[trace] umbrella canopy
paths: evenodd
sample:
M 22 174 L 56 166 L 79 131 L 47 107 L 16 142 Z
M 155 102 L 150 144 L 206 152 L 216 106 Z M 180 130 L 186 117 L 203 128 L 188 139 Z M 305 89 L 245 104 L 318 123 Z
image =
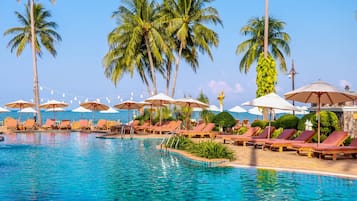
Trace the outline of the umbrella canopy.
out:
M 175 104 L 179 106 L 184 106 L 194 108 L 208 108 L 209 106 L 207 104 L 197 100 L 190 98 L 180 98 L 182 99 L 178 99 L 174 101 L 174 105 Z
M 284 99 L 282 98 L 278 95 L 274 93 L 270 93 L 270 94 L 263 96 L 257 98 L 250 101 L 248 101 L 242 104 L 243 105 L 250 106 L 263 107 L 271 109 L 291 110 L 300 110 L 294 106 Z
M 84 102 L 79 105 L 83 107 L 83 108 L 88 109 L 93 111 L 97 111 L 108 110 L 109 108 L 110 107 L 102 103 L 95 101 L 87 101 L 89 102 Z
M 36 113 L 38 112 L 34 109 L 30 107 L 25 107 L 27 108 L 24 108 L 18 111 L 20 113 Z
M 145 106 L 145 105 L 149 105 L 149 103 L 143 102 L 137 102 L 130 100 L 126 100 L 128 101 L 125 101 L 121 103 L 114 105 L 115 108 L 119 109 L 128 110 L 139 109 Z M 130 115 L 128 111 L 128 124 L 130 121 Z
M 48 109 L 61 108 L 66 107 L 69 105 L 66 103 L 55 100 L 51 100 L 45 103 L 40 105 L 40 108 Z
M 257 107 L 254 107 L 250 109 L 249 108 L 248 113 L 255 115 L 263 116 L 261 115 L 263 115 L 261 110 Z
M 238 106 L 235 106 L 229 109 L 228 111 L 232 112 L 241 113 L 246 112 L 248 111 L 243 108 L 237 105 Z
M 243 103 L 242 105 L 252 106 L 268 108 L 270 112 L 270 114 L 274 113 L 273 109 L 290 110 L 298 110 L 295 106 L 291 104 L 281 97 L 274 93 L 270 93 L 270 94 L 263 96 L 257 98 L 247 102 Z M 271 125 L 271 121 L 269 121 L 269 126 Z M 269 133 L 268 138 L 270 138 L 270 134 Z M 270 117 L 271 119 L 271 115 L 269 115 Z
M 16 101 L 5 104 L 6 107 L 13 108 L 19 108 L 21 110 L 22 108 L 33 107 L 36 105 L 34 103 L 22 100 L 18 100 Z
M 210 105 L 208 109 L 210 111 L 214 111 L 219 112 L 220 110 L 217 106 L 213 105 Z
M 114 105 L 115 108 L 120 109 L 128 109 L 126 110 L 135 109 L 139 109 L 145 106 L 146 105 L 148 105 L 148 103 L 142 102 L 137 102 L 130 100 L 126 100 L 128 101 L 125 101 L 121 103 Z
M 54 116 L 54 119 L 56 119 L 56 117 L 55 112 L 57 111 L 61 111 L 60 109 L 64 108 L 62 107 L 66 107 L 69 105 L 66 103 L 55 100 L 51 100 L 45 103 L 40 105 L 40 108 L 48 109 L 52 111 Z
M 8 112 L 10 111 L 4 108 L 0 107 L 0 112 Z
M 50 108 L 45 110 L 47 112 L 60 112 L 65 110 L 62 108 Z
M 118 113 L 118 111 L 111 107 L 107 110 L 100 111 L 100 113 Z
M 92 112 L 92 111 L 83 107 L 80 106 L 72 110 L 72 112 Z
M 292 91 L 285 94 L 284 95 L 286 99 L 291 100 L 307 103 L 313 103 L 317 104 L 317 108 L 318 129 L 317 134 L 318 132 L 318 145 L 320 142 L 320 110 L 321 104 L 332 104 L 344 102 L 349 101 L 354 101 L 357 97 L 353 94 L 341 91 L 336 88 L 328 83 L 322 81 L 318 81 L 305 86 L 304 86 Z
M 175 102 L 174 99 L 162 93 L 159 93 L 159 94 L 152 96 L 146 99 L 145 102 L 147 102 L 153 104 L 153 106 L 161 106 L 165 104 L 170 104 Z

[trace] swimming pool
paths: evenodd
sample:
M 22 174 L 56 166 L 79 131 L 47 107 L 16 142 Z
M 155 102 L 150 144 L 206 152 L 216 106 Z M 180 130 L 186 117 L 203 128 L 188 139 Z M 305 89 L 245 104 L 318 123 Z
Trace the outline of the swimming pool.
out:
M 278 200 L 354 200 L 357 196 L 357 180 L 317 175 L 259 170 L 252 168 L 212 168 L 190 160 L 176 154 L 172 154 L 154 149 L 161 140 L 153 139 L 98 139 L 92 134 L 74 132 L 72 133 L 50 133 L 14 134 L 5 136 L 5 141 L 0 143 L 0 200 L 139 200 Z

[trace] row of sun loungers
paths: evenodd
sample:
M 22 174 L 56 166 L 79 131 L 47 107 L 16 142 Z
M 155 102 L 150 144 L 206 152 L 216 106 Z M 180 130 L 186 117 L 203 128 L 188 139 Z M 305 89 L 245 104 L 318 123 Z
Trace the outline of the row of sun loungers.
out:
M 114 121 L 108 121 L 104 119 L 99 119 L 96 125 L 92 125 L 90 121 L 86 119 L 82 119 L 78 121 L 62 120 L 59 122 L 57 122 L 53 119 L 47 119 L 45 123 L 41 126 L 38 126 L 34 120 L 35 119 L 27 119 L 24 123 L 20 124 L 17 120 L 8 117 L 4 121 L 4 125 L 7 129 L 15 131 L 19 131 L 40 130 L 73 130 L 102 131 L 107 130 L 112 126 L 116 124 L 118 124 Z
M 286 129 L 277 137 L 273 139 L 266 138 L 276 129 L 273 127 L 266 127 L 259 135 L 260 128 L 252 127 L 247 130 L 247 132 L 241 135 L 235 135 L 227 134 L 217 135 L 217 138 L 222 138 L 224 143 L 228 141 L 235 144 L 244 146 L 251 145 L 255 147 L 260 147 L 264 150 L 268 148 L 271 150 L 277 150 L 281 152 L 285 150 L 294 150 L 299 155 L 306 155 L 309 157 L 315 156 L 319 158 L 324 158 L 327 156 L 331 156 L 333 160 L 336 160 L 339 155 L 350 155 L 356 158 L 357 156 L 357 139 L 354 139 L 349 146 L 342 146 L 343 142 L 347 139 L 348 133 L 344 131 L 335 131 L 330 134 L 322 143 L 309 143 L 315 134 L 315 131 L 307 130 L 302 132 L 300 135 L 293 139 L 291 139 L 297 131 L 294 129 Z

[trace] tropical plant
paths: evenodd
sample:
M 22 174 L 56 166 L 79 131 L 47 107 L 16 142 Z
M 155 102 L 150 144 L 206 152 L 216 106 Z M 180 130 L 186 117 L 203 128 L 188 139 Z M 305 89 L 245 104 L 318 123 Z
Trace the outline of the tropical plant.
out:
M 141 78 L 148 88 L 149 94 L 151 93 L 149 82 L 145 74 L 147 73 L 150 77 L 153 87 L 154 94 L 157 94 L 156 70 L 163 72 L 162 67 L 164 63 L 163 53 L 168 58 L 173 57 L 163 36 L 161 27 L 162 25 L 158 14 L 159 6 L 155 1 L 147 0 L 128 0 L 113 13 L 113 17 L 116 17 L 119 26 L 112 31 L 108 36 L 109 50 L 103 59 L 103 64 L 105 68 L 105 73 L 115 84 L 122 76 L 124 72 L 129 72 L 132 76 L 135 68 L 136 68 Z
M 220 113 L 215 116 L 212 122 L 219 126 L 221 128 L 223 128 L 223 130 L 227 130 L 227 128 L 232 128 L 236 123 L 236 122 L 233 116 L 228 112 L 225 111 Z
M 251 127 L 259 127 L 263 129 L 264 128 L 268 125 L 269 122 L 264 120 L 257 120 L 259 119 L 255 120 L 251 123 Z
M 46 21 L 51 17 L 51 13 L 43 8 L 42 4 L 35 4 L 34 0 L 28 0 L 28 3 L 25 5 L 26 9 L 26 14 L 25 16 L 16 11 L 15 14 L 19 20 L 22 26 L 18 27 L 11 28 L 5 31 L 4 35 L 15 35 L 15 37 L 10 40 L 7 47 L 11 47 L 11 53 L 17 48 L 16 55 L 20 56 L 27 44 L 31 45 L 33 63 L 34 81 L 34 100 L 37 112 L 38 118 L 38 124 L 42 125 L 42 119 L 40 109 L 39 107 L 40 103 L 40 99 L 38 81 L 37 56 L 41 57 L 42 53 L 42 49 L 41 44 L 52 56 L 56 57 L 57 52 L 54 47 L 54 43 L 62 40 L 61 37 L 55 30 L 57 28 L 57 24 L 52 21 Z M 50 2 L 55 2 L 54 0 Z
M 248 40 L 244 41 L 238 45 L 236 50 L 236 54 L 244 53 L 239 68 L 241 72 L 247 73 L 250 69 L 251 65 L 255 62 L 257 62 L 260 55 L 264 49 L 264 33 L 265 17 L 255 18 L 249 20 L 247 25 L 241 28 L 241 33 L 245 36 L 252 36 Z M 278 60 L 280 64 L 280 68 L 283 73 L 287 71 L 285 58 L 284 55 L 285 53 L 288 57 L 290 54 L 290 48 L 288 43 L 290 42 L 290 37 L 287 33 L 282 31 L 284 29 L 285 23 L 269 16 L 268 42 L 269 40 L 268 49 L 268 54 L 272 56 L 274 59 Z
M 220 143 L 212 141 L 207 141 L 196 144 L 192 144 L 194 145 L 190 146 L 189 151 L 190 152 L 200 157 L 209 158 L 207 159 L 221 158 L 225 158 L 231 160 L 235 159 L 234 158 L 234 153 L 232 150 Z
M 207 104 L 208 105 L 209 104 L 209 100 L 207 96 L 204 94 L 202 90 L 201 91 L 198 97 L 197 96 L 197 100 L 199 100 L 199 101 Z
M 271 56 L 270 55 L 266 58 L 264 58 L 264 54 L 262 52 L 259 57 L 258 64 L 256 70 L 257 74 L 256 75 L 256 83 L 257 87 L 256 96 L 259 97 L 275 92 L 275 86 L 277 82 L 277 72 L 275 67 L 275 63 Z
M 200 113 L 200 118 L 204 120 L 205 123 L 211 123 L 213 120 L 215 116 L 216 115 L 212 112 L 208 110 L 202 110 Z
M 167 28 L 168 32 L 172 35 L 177 45 L 174 50 L 177 52 L 177 57 L 175 61 L 175 71 L 172 86 L 172 97 L 174 97 L 178 72 L 181 59 L 182 57 L 189 63 L 194 71 L 198 68 L 198 63 L 192 61 L 197 61 L 197 49 L 203 53 L 207 53 L 213 61 L 213 56 L 210 49 L 211 46 L 218 46 L 218 34 L 204 24 L 210 23 L 215 24 L 222 24 L 222 23 L 218 15 L 218 11 L 212 7 L 207 7 L 205 6 L 213 1 L 211 0 L 164 0 L 161 12 L 162 19 Z
M 275 125 L 276 128 L 280 128 L 287 129 L 292 128 L 296 129 L 298 127 L 299 119 L 299 118 L 292 114 L 284 114 L 276 120 Z

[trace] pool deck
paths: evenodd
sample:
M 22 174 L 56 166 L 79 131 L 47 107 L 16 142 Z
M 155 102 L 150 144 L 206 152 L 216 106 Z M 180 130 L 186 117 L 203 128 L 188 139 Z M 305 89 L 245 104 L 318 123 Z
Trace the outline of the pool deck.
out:
M 357 159 L 348 158 L 340 159 L 334 161 L 330 159 L 326 159 L 310 158 L 306 156 L 298 156 L 295 151 L 287 151 L 281 152 L 257 149 L 251 146 L 240 146 L 228 144 L 224 144 L 231 148 L 235 153 L 236 160 L 224 163 L 224 166 L 243 167 L 254 167 L 264 169 L 271 169 L 296 172 L 309 172 L 314 174 L 331 175 L 342 177 L 349 177 L 357 179 Z M 134 135 L 134 138 L 162 138 L 164 135 L 149 134 L 151 135 Z M 180 151 L 179 153 L 196 160 L 210 161 L 209 160 L 196 157 Z M 209 139 L 195 138 L 191 138 L 196 141 L 208 140 Z M 217 142 L 221 142 L 221 140 L 216 139 Z M 121 136 L 112 136 L 116 138 Z

